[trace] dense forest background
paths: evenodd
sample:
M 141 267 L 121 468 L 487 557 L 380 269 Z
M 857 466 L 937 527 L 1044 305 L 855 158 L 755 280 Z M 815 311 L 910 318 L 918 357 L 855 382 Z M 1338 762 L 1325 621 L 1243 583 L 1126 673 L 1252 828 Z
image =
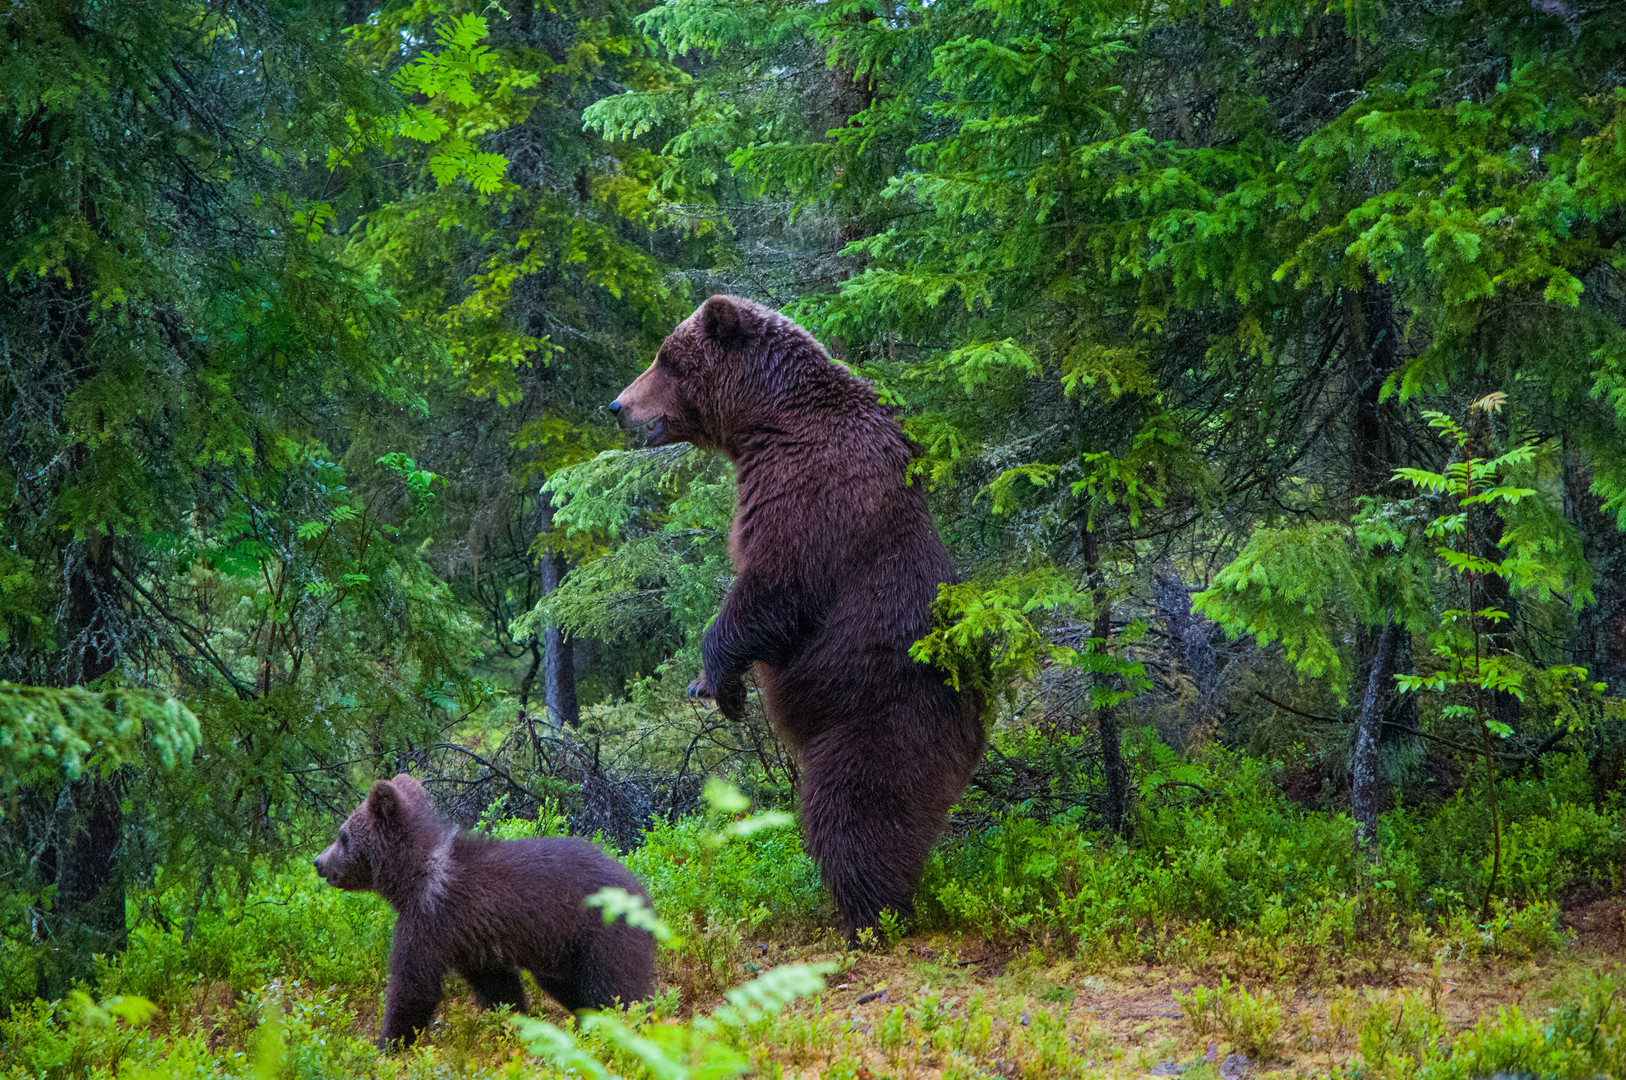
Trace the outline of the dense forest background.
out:
M 541 817 L 627 850 L 697 810 L 705 777 L 725 775 L 762 805 L 794 808 L 795 768 L 758 709 L 740 725 L 685 700 L 702 632 L 725 590 L 732 475 L 720 457 L 628 442 L 603 407 L 707 294 L 733 292 L 784 308 L 896 406 L 920 450 L 914 466 L 962 572 L 917 654 L 996 691 L 994 747 L 954 820 L 958 841 L 1066 835 L 1170 864 L 1191 840 L 1168 814 L 1231 815 L 1215 776 L 1249 775 L 1324 840 L 1306 841 L 1322 891 L 1400 890 L 1407 917 L 1470 917 L 1620 884 L 1626 710 L 1626 7 L 1608 0 L 856 0 L 91 2 L 19 0 L 0 15 L 0 807 L 0 1001 L 60 998 L 148 927 L 185 936 L 269 867 L 313 851 L 374 777 L 410 767 L 459 822 Z M 1239 925 L 1298 901 L 1283 884 L 1217 893 L 1189 915 Z M 920 918 L 951 918 L 954 855 L 929 875 Z

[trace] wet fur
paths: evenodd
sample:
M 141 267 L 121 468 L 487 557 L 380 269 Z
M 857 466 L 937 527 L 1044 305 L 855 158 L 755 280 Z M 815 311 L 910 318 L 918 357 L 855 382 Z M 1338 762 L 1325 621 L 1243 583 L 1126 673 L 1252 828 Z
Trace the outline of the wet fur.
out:
M 725 452 L 737 466 L 738 494 L 729 547 L 737 578 L 702 643 L 704 674 L 694 688 L 735 716 L 744 705 L 743 674 L 756 663 L 769 717 L 801 762 L 801 814 L 807 848 L 819 863 L 850 934 L 877 923 L 882 909 L 908 913 L 929 849 L 986 748 L 980 698 L 950 689 L 940 671 L 909 658 L 909 646 L 927 633 L 939 584 L 953 579 L 953 568 L 919 489 L 905 482 L 912 448 L 891 410 L 879 403 L 873 388 L 833 361 L 807 331 L 771 309 L 739 298 L 714 296 L 665 340 L 654 363 L 616 401 L 623 421 L 646 427 L 654 444 L 684 441 Z
M 540 987 L 570 1010 L 596 1008 L 646 998 L 652 993 L 654 944 L 651 935 L 619 921 L 606 927 L 598 909 L 584 907 L 583 899 L 604 887 L 618 887 L 640 896 L 647 894 L 635 876 L 583 839 L 549 838 L 500 841 L 463 834 L 437 816 L 420 783 L 403 773 L 390 781 L 379 781 L 341 829 L 341 837 L 315 860 L 318 873 L 338 888 L 379 892 L 398 913 L 393 939 L 381 1043 L 412 1045 L 440 1004 L 446 970 L 455 970 L 468 981 L 482 1007 L 526 1008 L 520 970 L 529 970 Z

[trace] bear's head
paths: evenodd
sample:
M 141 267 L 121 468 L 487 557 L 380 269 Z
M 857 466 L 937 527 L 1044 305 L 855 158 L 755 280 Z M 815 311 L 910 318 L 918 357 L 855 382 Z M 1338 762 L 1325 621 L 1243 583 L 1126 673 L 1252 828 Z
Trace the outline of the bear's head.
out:
M 391 779 L 376 781 L 362 802 L 341 826 L 337 839 L 313 861 L 318 875 L 340 889 L 388 892 L 392 882 L 379 874 L 400 876 L 403 869 L 423 859 L 418 849 L 436 844 L 444 830 L 421 782 L 404 772 Z
M 711 296 L 662 343 L 653 363 L 608 406 L 624 425 L 643 429 L 650 447 L 686 441 L 702 448 L 728 450 L 730 437 L 753 427 L 759 410 L 792 388 L 786 377 L 810 360 L 828 363 L 822 349 L 800 328 L 769 308 L 737 297 Z

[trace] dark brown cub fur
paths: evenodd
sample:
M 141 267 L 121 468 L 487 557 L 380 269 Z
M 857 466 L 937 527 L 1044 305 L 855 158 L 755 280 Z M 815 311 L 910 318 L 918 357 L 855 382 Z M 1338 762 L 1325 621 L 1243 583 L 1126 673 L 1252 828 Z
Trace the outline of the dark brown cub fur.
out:
M 637 877 L 585 841 L 568 837 L 497 841 L 464 834 L 437 816 L 421 783 L 404 772 L 390 781 L 378 781 L 341 828 L 338 840 L 314 860 L 318 874 L 335 887 L 378 892 L 397 911 L 381 1044 L 411 1044 L 430 1021 L 440 1001 L 445 971 L 454 969 L 468 981 L 483 1008 L 507 1005 L 523 1012 L 526 1003 L 520 971 L 529 970 L 541 988 L 571 1011 L 645 999 L 652 991 L 654 942 L 650 934 L 619 921 L 605 926 L 599 909 L 584 906 L 584 898 L 608 886 L 647 896 Z
M 801 810 L 807 846 L 820 865 L 850 932 L 875 924 L 884 908 L 907 913 L 928 852 L 984 750 L 980 698 L 950 689 L 940 671 L 909 658 L 909 646 L 927 633 L 939 584 L 953 579 L 951 563 L 920 492 L 905 480 L 911 448 L 892 412 L 878 402 L 873 387 L 832 361 L 810 334 L 775 311 L 739 298 L 714 296 L 667 337 L 652 364 L 611 406 L 624 422 L 645 427 L 652 445 L 683 441 L 725 452 L 737 466 L 738 497 L 729 546 L 738 576 L 701 645 L 705 671 L 690 692 L 715 697 L 725 714 L 737 715 L 745 703 L 744 672 L 757 663 L 768 713 L 802 762 Z

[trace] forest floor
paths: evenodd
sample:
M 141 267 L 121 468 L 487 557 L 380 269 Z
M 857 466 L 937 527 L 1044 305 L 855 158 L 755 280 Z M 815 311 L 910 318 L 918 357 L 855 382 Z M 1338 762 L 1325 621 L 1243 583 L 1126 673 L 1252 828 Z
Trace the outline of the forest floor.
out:
M 1446 1037 L 1467 1030 L 1511 1005 L 1536 1018 L 1571 998 L 1585 977 L 1620 964 L 1621 912 L 1609 903 L 1575 916 L 1603 932 L 1581 933 L 1575 947 L 1544 962 L 1420 964 L 1402 957 L 1380 957 L 1366 976 L 1345 984 L 1314 973 L 1284 976 L 1268 988 L 1280 1012 L 1280 1027 L 1262 1039 L 1274 1047 L 1262 1054 L 1257 1045 L 1242 1045 L 1223 1029 L 1197 1034 L 1179 997 L 1219 981 L 1211 975 L 1152 965 L 1081 971 L 1073 961 L 1048 962 L 1037 954 L 1019 955 L 988 941 L 906 938 L 888 955 L 861 955 L 849 960 L 816 1006 L 801 1005 L 804 1015 L 815 1008 L 834 1026 L 846 1021 L 859 1037 L 843 1041 L 842 1054 L 863 1060 L 857 1075 L 932 1080 L 944 1074 L 945 1056 L 933 1052 L 930 1038 L 903 1038 L 890 1047 L 883 1031 L 888 1017 L 901 1009 L 913 1036 L 925 1002 L 947 1019 L 964 1013 L 966 1002 L 979 995 L 994 1021 L 977 1070 L 1013 1080 L 1054 1075 L 1126 1077 L 1180 1074 L 1192 1080 L 1216 1076 L 1324 1077 L 1351 1066 L 1372 1027 L 1395 1029 L 1396 1022 L 1372 1024 L 1372 1014 L 1424 1007 L 1439 1017 Z M 762 1046 L 766 1058 L 784 1066 L 785 1076 L 825 1076 L 834 1056 L 784 1044 Z M 1069 1061 L 1050 1060 L 1043 1035 L 1029 1035 L 1041 1014 L 1047 1025 L 1065 1032 L 1075 1056 Z M 841 952 L 797 948 L 771 957 L 775 961 L 844 960 Z
M 830 961 L 838 966 L 822 996 L 803 1000 L 752 1036 L 747 1047 L 755 1075 L 843 1080 L 955 1080 L 966 1077 L 1036 1080 L 1180 1075 L 1188 1080 L 1246 1077 L 1323 1077 L 1349 1074 L 1362 1057 L 1403 1052 L 1419 1039 L 1440 1043 L 1484 1023 L 1507 1022 L 1510 1005 L 1539 1025 L 1549 1009 L 1572 1002 L 1588 978 L 1615 969 L 1622 957 L 1626 912 L 1611 898 L 1575 903 L 1564 915 L 1575 945 L 1543 960 L 1422 963 L 1379 945 L 1355 960 L 1297 969 L 1267 981 L 1249 978 L 1239 1004 L 1233 987 L 1229 1012 L 1193 1027 L 1192 996 L 1220 984 L 1226 963 L 1218 957 L 1201 972 L 1161 966 L 1090 967 L 978 938 L 915 934 L 880 952 L 846 952 L 829 937 L 813 942 L 747 941 L 736 974 L 741 980 L 779 964 Z M 472 999 L 463 991 L 448 1002 L 419 1061 L 447 1066 L 443 1051 L 467 1044 L 475 1027 L 498 1040 L 473 1052 L 489 1069 L 515 1053 L 516 1044 L 474 1013 Z M 706 1012 L 721 1001 L 720 987 L 697 988 L 694 970 L 662 965 L 665 988 L 681 987 L 685 1014 Z M 569 1019 L 560 1007 L 541 998 L 535 1013 L 562 1026 Z M 476 1063 L 456 1050 L 451 1055 L 469 1066 Z
M 1088 962 L 1068 943 L 1029 943 L 964 934 L 916 933 L 879 949 L 848 951 L 830 929 L 742 937 L 723 928 L 661 955 L 658 1000 L 626 1011 L 633 1027 L 686 1063 L 676 1072 L 647 1071 L 590 1028 L 576 1039 L 616 1076 L 668 1080 L 728 1080 L 742 1071 L 763 1080 L 1097 1080 L 1179 1075 L 1186 1080 L 1347 1077 L 1363 1080 L 1404 1080 L 1422 1075 L 1462 1080 L 1504 1073 L 1547 1076 L 1623 1075 L 1615 1048 L 1565 1065 L 1556 1062 L 1571 1047 L 1621 1046 L 1626 907 L 1602 885 L 1570 891 L 1553 947 L 1515 959 L 1484 948 L 1466 960 L 1460 938 L 1372 930 L 1338 946 L 1307 949 L 1293 927 L 1279 940 L 1241 934 L 1205 936 L 1203 923 L 1171 926 L 1198 967 Z M 504 1013 L 481 1013 L 459 978 L 448 979 L 446 1001 L 425 1039 L 408 1051 L 380 1055 L 375 1048 L 384 987 L 383 949 L 392 917 L 375 898 L 317 890 L 302 880 L 292 898 L 249 905 L 237 926 L 293 915 L 293 921 L 268 923 L 219 957 L 265 958 L 256 978 L 204 976 L 192 958 L 160 948 L 167 936 L 132 951 L 103 991 L 143 995 L 158 1004 L 154 1015 L 128 1023 L 72 1003 L 40 1003 L 0 1020 L 0 1078 L 322 1078 L 555 1080 L 569 1073 L 531 1055 Z M 829 964 L 824 992 L 798 999 L 780 1013 L 725 1025 L 691 1022 L 713 1015 L 728 991 L 782 965 Z M 341 930 L 349 917 L 360 930 L 331 952 L 336 965 L 321 968 L 316 920 Z M 572 1018 L 531 986 L 533 1014 L 566 1029 Z M 709 1040 L 728 1047 L 731 1064 L 695 1051 Z M 121 1018 L 119 997 L 102 1001 Z

